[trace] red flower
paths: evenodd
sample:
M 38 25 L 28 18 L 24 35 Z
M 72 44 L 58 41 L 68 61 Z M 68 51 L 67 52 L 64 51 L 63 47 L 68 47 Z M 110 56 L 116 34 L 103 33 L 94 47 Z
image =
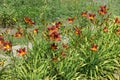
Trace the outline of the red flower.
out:
M 63 52 L 61 52 L 61 56 L 64 58 L 66 58 L 66 54 Z
M 87 13 L 89 12 L 85 11 L 87 12 L 82 12 L 81 15 L 85 17 L 87 17 Z
M 0 45 L 2 45 L 4 41 L 4 37 L 2 36 L 0 36 Z
M 108 32 L 108 28 L 106 27 L 104 27 L 103 30 L 103 32 Z
M 57 61 L 59 59 L 57 57 L 53 57 L 52 60 L 53 61 Z
M 98 13 L 101 15 L 105 15 L 107 12 L 106 5 L 102 6 L 100 6 L 100 10 L 98 10 Z
M 52 50 L 56 50 L 57 48 L 57 46 L 54 42 L 52 45 L 51 43 L 51 48 Z
M 27 48 L 19 48 L 21 49 L 17 50 L 18 54 L 18 56 L 23 56 L 27 54 L 26 49 Z
M 64 44 L 62 44 L 63 48 L 66 49 L 68 48 L 68 43 Z
M 33 31 L 33 34 L 37 34 L 38 33 L 38 29 L 34 28 L 36 29 L 33 29 L 32 33 Z
M 14 37 L 20 38 L 22 36 L 22 32 L 18 31 L 14 34 Z
M 3 46 L 3 50 L 7 51 L 11 51 L 12 49 L 12 43 L 9 41 L 4 41 Z
M 93 20 L 96 15 L 96 14 L 89 13 L 88 16 L 89 19 L 92 20 Z
M 35 24 L 34 20 L 33 22 L 31 18 L 27 17 L 24 18 L 25 23 L 30 24 L 28 25 L 32 25 Z
M 68 22 L 71 24 L 72 22 L 73 24 L 74 18 L 68 18 Z
M 117 18 L 115 18 L 115 24 L 119 24 L 120 22 L 120 20 Z
M 59 29 L 62 24 L 61 22 L 57 22 L 56 21 L 55 26 Z
M 57 32 L 53 32 L 53 33 L 49 35 L 50 39 L 50 40 L 59 41 L 61 40 L 61 37 L 59 33 Z
M 89 49 L 92 51 L 97 51 L 98 47 L 96 44 L 92 44 L 91 48 Z
M 49 33 L 50 36 L 51 34 L 58 31 L 58 28 L 55 26 L 51 26 L 53 27 L 48 27 Z
M 81 34 L 81 30 L 77 27 L 75 27 L 74 30 L 75 30 L 74 33 L 77 34 Z
M 115 31 L 117 33 L 115 34 L 120 34 L 120 28 L 119 28 Z

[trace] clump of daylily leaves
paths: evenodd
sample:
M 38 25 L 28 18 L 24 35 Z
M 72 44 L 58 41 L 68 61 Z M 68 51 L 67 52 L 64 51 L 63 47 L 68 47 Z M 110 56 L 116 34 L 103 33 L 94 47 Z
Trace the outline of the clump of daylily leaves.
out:
M 66 20 L 61 21 L 57 21 L 53 23 L 48 25 L 42 30 L 40 29 L 42 28 L 35 28 L 31 31 L 27 31 L 28 27 L 30 26 L 34 27 L 36 23 L 30 18 L 25 16 L 24 20 L 26 27 L 26 28 L 19 27 L 16 33 L 11 35 L 12 37 L 22 39 L 23 35 L 24 36 L 31 42 L 33 46 L 32 49 L 26 49 L 24 46 L 19 49 L 15 51 L 18 52 L 18 56 L 22 56 L 22 58 L 16 59 L 14 56 L 14 60 L 18 60 L 13 62 L 10 68 L 14 68 L 13 70 L 11 69 L 12 75 L 8 75 L 10 74 L 9 72 L 5 74 L 16 80 L 19 79 L 40 80 L 38 79 L 53 80 L 85 80 L 105 80 L 103 79 L 110 80 L 119 79 L 120 59 L 120 44 L 119 40 L 120 36 L 120 20 L 117 16 L 115 19 L 110 18 L 111 14 L 108 10 L 106 5 L 100 6 L 100 9 L 96 12 L 98 13 L 92 13 L 88 11 L 85 11 L 81 13 L 80 18 L 83 19 L 84 17 L 88 23 L 86 26 L 74 25 L 75 20 L 79 18 L 79 17 L 70 17 Z M 7 40 L 4 39 L 4 35 L 0 35 L 0 49 L 6 51 L 11 52 L 12 50 L 12 45 L 11 41 Z M 4 77 L 0 77 L 1 78 L 5 77 L 3 76 Z

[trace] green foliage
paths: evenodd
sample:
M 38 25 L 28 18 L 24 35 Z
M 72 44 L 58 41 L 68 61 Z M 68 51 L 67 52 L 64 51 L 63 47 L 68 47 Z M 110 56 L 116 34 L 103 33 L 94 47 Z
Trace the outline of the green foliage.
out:
M 102 2 L 100 2 L 96 0 L 90 0 L 92 1 L 84 0 L 85 1 L 79 0 L 75 0 L 71 1 L 67 0 L 34 0 L 34 2 L 31 0 L 5 0 L 0 2 L 1 6 L 0 11 L 1 23 L 4 23 L 4 27 L 7 27 L 11 25 L 15 25 L 15 29 L 19 27 L 23 28 L 22 29 L 22 37 L 18 37 L 16 38 L 13 33 L 12 35 L 6 32 L 6 33 L 0 36 L 4 36 L 5 40 L 9 40 L 12 42 L 12 46 L 22 44 L 26 45 L 27 52 L 28 53 L 22 56 L 14 56 L 21 52 L 17 50 L 17 51 L 13 52 L 7 51 L 4 52 L 1 48 L 1 44 L 0 47 L 1 53 L 5 54 L 10 57 L 10 63 L 3 66 L 0 65 L 0 80 L 115 80 L 119 80 L 120 74 L 119 75 L 120 69 L 120 43 L 119 38 L 120 40 L 120 34 L 116 32 L 118 31 L 116 30 L 120 28 L 120 23 L 116 24 L 112 18 L 116 13 L 113 12 L 112 7 L 112 0 L 107 3 L 107 8 L 109 7 L 107 14 L 103 15 L 99 15 L 97 11 L 99 10 L 99 6 L 105 4 Z M 49 27 L 53 26 L 53 22 L 57 22 L 59 21 L 62 23 L 58 29 L 58 31 L 60 34 L 61 41 L 56 41 L 51 39 Z M 96 14 L 95 19 L 91 20 L 85 17 L 81 16 L 81 12 L 85 12 L 83 11 L 87 11 L 91 13 L 95 13 Z M 30 17 L 34 22 L 35 20 L 35 24 L 32 25 L 26 24 L 23 19 L 27 16 Z M 34 34 L 32 30 L 33 28 L 37 28 L 39 33 L 35 34 Z M 51 46 L 52 43 L 54 43 L 57 45 L 57 49 L 52 49 Z M 69 17 L 74 18 L 73 23 L 69 23 L 68 19 Z M 68 48 L 63 48 L 63 43 L 68 44 Z M 75 29 L 81 30 L 80 31 L 79 35 L 77 32 L 75 35 Z M 29 48 L 29 42 L 32 43 L 32 48 Z M 103 31 L 104 27 L 107 27 L 108 31 Z M 93 44 L 95 44 L 95 49 L 92 50 Z M 119 0 L 115 0 L 116 2 Z M 112 10 L 112 15 L 111 13 Z M 20 31 L 19 29 L 18 32 Z

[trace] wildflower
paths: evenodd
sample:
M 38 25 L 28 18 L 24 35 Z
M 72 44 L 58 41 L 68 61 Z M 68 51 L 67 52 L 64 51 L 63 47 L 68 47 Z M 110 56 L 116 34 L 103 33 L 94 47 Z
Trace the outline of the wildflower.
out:
M 117 18 L 115 18 L 115 24 L 119 24 L 120 22 L 120 20 Z
M 63 52 L 61 52 L 61 56 L 64 58 L 66 58 L 66 54 Z
M 115 34 L 120 34 L 120 28 L 119 28 L 115 31 L 117 33 Z
M 50 36 L 51 34 L 58 31 L 58 28 L 55 26 L 51 26 L 53 27 L 48 27 L 49 33 Z
M 80 34 L 81 32 L 79 28 L 77 27 L 74 28 L 75 32 L 73 33 L 77 34 Z
M 92 44 L 91 48 L 89 49 L 92 51 L 97 51 L 98 47 L 96 44 Z
M 71 24 L 72 22 L 73 24 L 74 18 L 68 18 L 68 22 Z
M 63 48 L 66 49 L 68 48 L 68 43 L 64 44 L 66 43 L 62 44 Z
M 31 18 L 27 17 L 24 18 L 25 23 L 30 24 L 28 25 L 32 25 L 35 24 L 34 20 L 33 22 Z
M 56 21 L 55 26 L 59 29 L 62 24 L 61 22 L 57 22 Z
M 34 28 L 36 29 L 33 29 L 32 33 L 33 31 L 33 34 L 37 34 L 38 33 L 38 29 Z
M 57 49 L 57 45 L 54 43 L 52 44 L 50 45 L 52 46 L 50 46 L 52 50 L 56 50 Z
M 87 13 L 89 12 L 85 11 L 87 12 L 83 12 L 80 14 L 84 17 L 87 17 Z
M 12 49 L 12 43 L 9 41 L 4 41 L 3 44 L 3 50 L 7 51 L 11 51 Z
M 53 32 L 53 33 L 49 35 L 50 39 L 50 40 L 59 41 L 61 40 L 61 37 L 59 33 L 57 32 Z
M 3 36 L 0 36 L 0 45 L 2 45 L 3 44 L 4 40 Z
M 89 19 L 92 20 L 93 20 L 96 15 L 96 14 L 89 13 L 88 16 Z
M 106 27 L 104 27 L 103 30 L 103 32 L 108 32 L 108 28 Z
M 57 57 L 53 57 L 52 60 L 53 61 L 57 61 L 58 58 Z
M 23 56 L 27 54 L 26 48 L 21 48 L 17 50 L 18 54 L 18 56 Z
M 20 38 L 22 36 L 22 32 L 18 31 L 14 34 L 14 37 Z
M 101 15 L 105 15 L 107 12 L 106 5 L 102 6 L 100 6 L 100 10 L 98 10 L 98 13 Z

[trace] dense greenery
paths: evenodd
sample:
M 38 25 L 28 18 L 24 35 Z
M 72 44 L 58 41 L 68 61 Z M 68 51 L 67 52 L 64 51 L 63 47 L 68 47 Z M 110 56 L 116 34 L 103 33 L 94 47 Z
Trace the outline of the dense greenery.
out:
M 7 28 L 5 32 L 0 31 L 0 54 L 6 56 L 6 58 L 0 58 L 0 80 L 119 80 L 120 78 L 120 40 L 119 42 L 120 36 L 120 19 L 119 15 L 120 15 L 118 6 L 120 1 L 116 0 L 102 0 L 4 0 L 0 2 L 0 22 L 2 29 Z M 20 45 L 20 49 L 14 49 L 15 45 Z M 32 46 L 29 46 L 31 42 Z

